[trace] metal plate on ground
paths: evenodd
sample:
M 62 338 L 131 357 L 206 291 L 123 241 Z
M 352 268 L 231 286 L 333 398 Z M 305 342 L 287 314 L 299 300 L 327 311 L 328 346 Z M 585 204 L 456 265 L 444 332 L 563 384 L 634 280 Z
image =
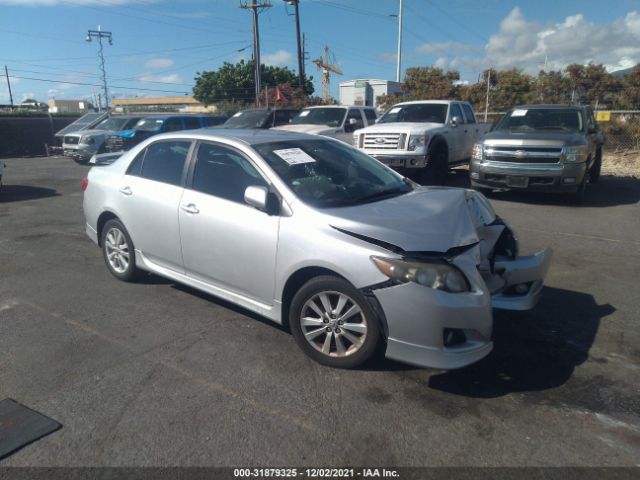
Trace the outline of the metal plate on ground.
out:
M 10 455 L 25 446 L 61 428 L 61 424 L 11 399 L 5 399 L 0 402 L 0 460 Z
M 509 187 L 523 188 L 527 187 L 529 182 L 529 178 L 525 176 L 507 176 L 506 182 Z

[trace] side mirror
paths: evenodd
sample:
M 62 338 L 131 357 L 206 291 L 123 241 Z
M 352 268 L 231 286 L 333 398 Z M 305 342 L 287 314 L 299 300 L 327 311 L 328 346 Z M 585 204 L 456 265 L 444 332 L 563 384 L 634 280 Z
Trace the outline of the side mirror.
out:
M 453 116 L 451 120 L 451 125 L 452 127 L 456 127 L 458 124 L 462 123 L 462 119 L 458 116 Z
M 266 187 L 258 186 L 250 186 L 245 189 L 244 197 L 245 203 L 265 212 L 270 215 L 277 215 L 279 212 L 279 202 L 278 197 L 274 194 L 269 192 Z
M 349 118 L 351 119 L 348 119 L 348 124 L 353 126 L 357 124 L 357 120 L 353 118 Z

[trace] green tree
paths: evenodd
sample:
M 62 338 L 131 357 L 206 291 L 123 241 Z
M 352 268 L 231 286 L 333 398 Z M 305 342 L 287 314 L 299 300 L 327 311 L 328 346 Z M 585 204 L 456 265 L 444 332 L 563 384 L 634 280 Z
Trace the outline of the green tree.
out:
M 544 103 L 549 104 L 568 103 L 570 100 L 570 84 L 566 75 L 561 71 L 551 71 L 547 72 L 541 69 L 537 77 L 533 82 L 530 98 L 530 103 Z
M 637 64 L 632 70 L 632 71 L 623 77 L 621 83 L 621 92 L 618 103 L 620 108 L 631 110 L 640 109 L 640 64 Z
M 235 64 L 225 62 L 218 70 L 212 71 L 198 72 L 195 81 L 193 92 L 194 98 L 207 105 L 222 102 L 231 102 L 244 105 L 254 102 L 255 87 L 253 61 L 246 62 L 242 60 Z M 271 87 L 283 84 L 297 85 L 298 81 L 297 75 L 291 70 L 285 67 L 278 67 L 262 65 L 261 70 L 262 85 Z M 308 95 L 312 94 L 314 90 L 311 77 L 306 80 L 304 93 Z

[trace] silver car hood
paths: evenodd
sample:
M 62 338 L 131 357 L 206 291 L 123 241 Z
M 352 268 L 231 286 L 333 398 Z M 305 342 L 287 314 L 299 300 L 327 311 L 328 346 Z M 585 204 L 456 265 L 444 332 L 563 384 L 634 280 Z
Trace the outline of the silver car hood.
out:
M 331 226 L 344 232 L 353 234 L 398 247 L 405 251 L 438 252 L 444 253 L 455 247 L 471 245 L 480 242 L 481 234 L 478 230 L 492 223 L 496 218 L 495 212 L 485 197 L 477 192 L 460 188 L 434 187 L 421 187 L 411 192 L 398 197 L 362 205 L 324 210 L 325 213 L 331 216 L 328 220 Z

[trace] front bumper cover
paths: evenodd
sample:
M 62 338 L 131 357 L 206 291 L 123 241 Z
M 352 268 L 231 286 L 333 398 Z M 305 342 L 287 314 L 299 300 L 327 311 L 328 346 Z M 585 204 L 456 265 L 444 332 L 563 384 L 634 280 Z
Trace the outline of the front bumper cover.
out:
M 549 248 L 533 255 L 512 259 L 496 258 L 494 269 L 504 281 L 502 287 L 492 295 L 473 261 L 472 251 L 455 259 L 454 263 L 463 270 L 471 286 L 471 292 L 453 294 L 429 288 L 413 283 L 406 283 L 374 289 L 373 293 L 383 311 L 388 333 L 385 357 L 417 366 L 444 369 L 455 369 L 474 363 L 489 354 L 492 349 L 493 308 L 512 310 L 525 310 L 533 308 L 539 299 L 544 277 L 548 269 L 552 253 Z M 445 332 L 451 329 L 464 333 L 463 340 L 452 346 L 445 346 Z M 529 285 L 527 292 L 520 295 L 508 293 L 512 287 L 521 284 Z

